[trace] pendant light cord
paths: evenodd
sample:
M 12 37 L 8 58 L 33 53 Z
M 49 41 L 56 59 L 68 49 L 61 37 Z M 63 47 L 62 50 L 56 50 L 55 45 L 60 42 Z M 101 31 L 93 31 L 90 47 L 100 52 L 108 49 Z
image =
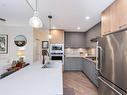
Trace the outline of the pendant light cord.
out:
M 49 33 L 51 36 L 51 23 L 52 17 L 49 17 Z
M 37 10 L 37 2 L 38 4 L 37 0 L 36 1 L 36 12 Z
M 37 8 L 37 4 L 38 6 L 37 2 L 38 4 L 37 0 L 35 0 L 36 2 L 34 4 L 36 3 L 35 7 L 33 8 L 30 2 L 28 1 L 30 0 L 25 0 L 26 2 L 30 7 L 33 11 L 34 14 L 33 15 L 30 19 L 29 22 L 30 26 L 37 28 L 41 28 L 43 25 L 43 24 L 40 18 L 39 19 L 39 14 Z M 35 17 L 36 17 L 36 18 L 35 19 Z
M 28 0 L 26 0 L 27 3 L 33 11 L 37 11 L 37 0 L 36 1 L 36 9 L 33 8 Z

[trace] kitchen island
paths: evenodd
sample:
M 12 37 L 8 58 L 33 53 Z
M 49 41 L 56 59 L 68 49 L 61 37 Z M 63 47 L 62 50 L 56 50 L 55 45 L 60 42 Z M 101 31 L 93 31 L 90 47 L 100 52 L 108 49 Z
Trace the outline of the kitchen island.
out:
M 42 68 L 43 65 L 39 63 L 33 64 L 18 71 L 9 76 L 6 77 L 0 80 L 0 94 L 3 95 L 63 95 L 63 86 L 62 69 L 62 63 L 53 61 L 48 64 L 47 68 Z

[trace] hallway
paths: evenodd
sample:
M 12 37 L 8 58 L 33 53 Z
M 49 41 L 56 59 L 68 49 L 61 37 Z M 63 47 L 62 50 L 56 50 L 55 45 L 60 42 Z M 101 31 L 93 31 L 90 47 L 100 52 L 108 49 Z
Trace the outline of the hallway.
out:
M 74 93 L 76 94 L 74 95 L 99 95 L 97 93 L 97 89 L 89 80 L 82 72 L 64 72 L 63 76 L 64 80 L 64 88 L 70 88 L 73 92 Z M 73 95 L 72 93 L 71 95 Z

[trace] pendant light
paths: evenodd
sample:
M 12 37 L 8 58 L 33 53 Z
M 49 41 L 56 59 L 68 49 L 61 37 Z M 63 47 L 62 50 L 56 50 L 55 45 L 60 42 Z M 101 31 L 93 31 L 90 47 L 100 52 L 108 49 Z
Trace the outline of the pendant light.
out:
M 29 20 L 29 25 L 35 28 L 41 28 L 43 25 L 41 19 L 39 17 L 39 13 L 37 9 L 37 0 L 36 1 L 36 9 L 33 8 L 30 3 L 26 0 L 27 4 L 30 6 L 33 11 L 34 12 L 33 17 L 32 16 Z
M 50 15 L 48 16 L 49 20 L 49 36 L 48 34 L 50 40 L 51 39 L 52 39 L 51 26 L 52 15 L 51 17 Z

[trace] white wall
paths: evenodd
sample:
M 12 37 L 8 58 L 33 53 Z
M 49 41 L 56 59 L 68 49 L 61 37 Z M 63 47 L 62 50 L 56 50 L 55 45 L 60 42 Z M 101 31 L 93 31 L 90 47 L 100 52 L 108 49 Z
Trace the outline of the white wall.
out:
M 42 60 L 42 41 L 49 41 L 48 35 L 48 31 L 39 29 L 34 29 L 33 32 L 34 37 L 33 35 L 34 42 L 33 47 L 33 52 L 34 62 L 39 61 L 37 60 Z
M 17 27 L 13 26 L 10 26 L 0 25 L 0 34 L 7 34 L 8 36 L 8 53 L 6 54 L 0 54 L 0 59 L 6 59 L 8 60 L 17 59 L 18 57 L 16 53 L 19 49 L 19 47 L 15 45 L 14 40 L 14 38 L 18 35 L 24 35 L 27 39 L 27 43 L 24 47 L 25 51 L 25 61 L 29 63 L 33 63 L 33 32 L 31 27 L 23 27 L 15 26 Z

